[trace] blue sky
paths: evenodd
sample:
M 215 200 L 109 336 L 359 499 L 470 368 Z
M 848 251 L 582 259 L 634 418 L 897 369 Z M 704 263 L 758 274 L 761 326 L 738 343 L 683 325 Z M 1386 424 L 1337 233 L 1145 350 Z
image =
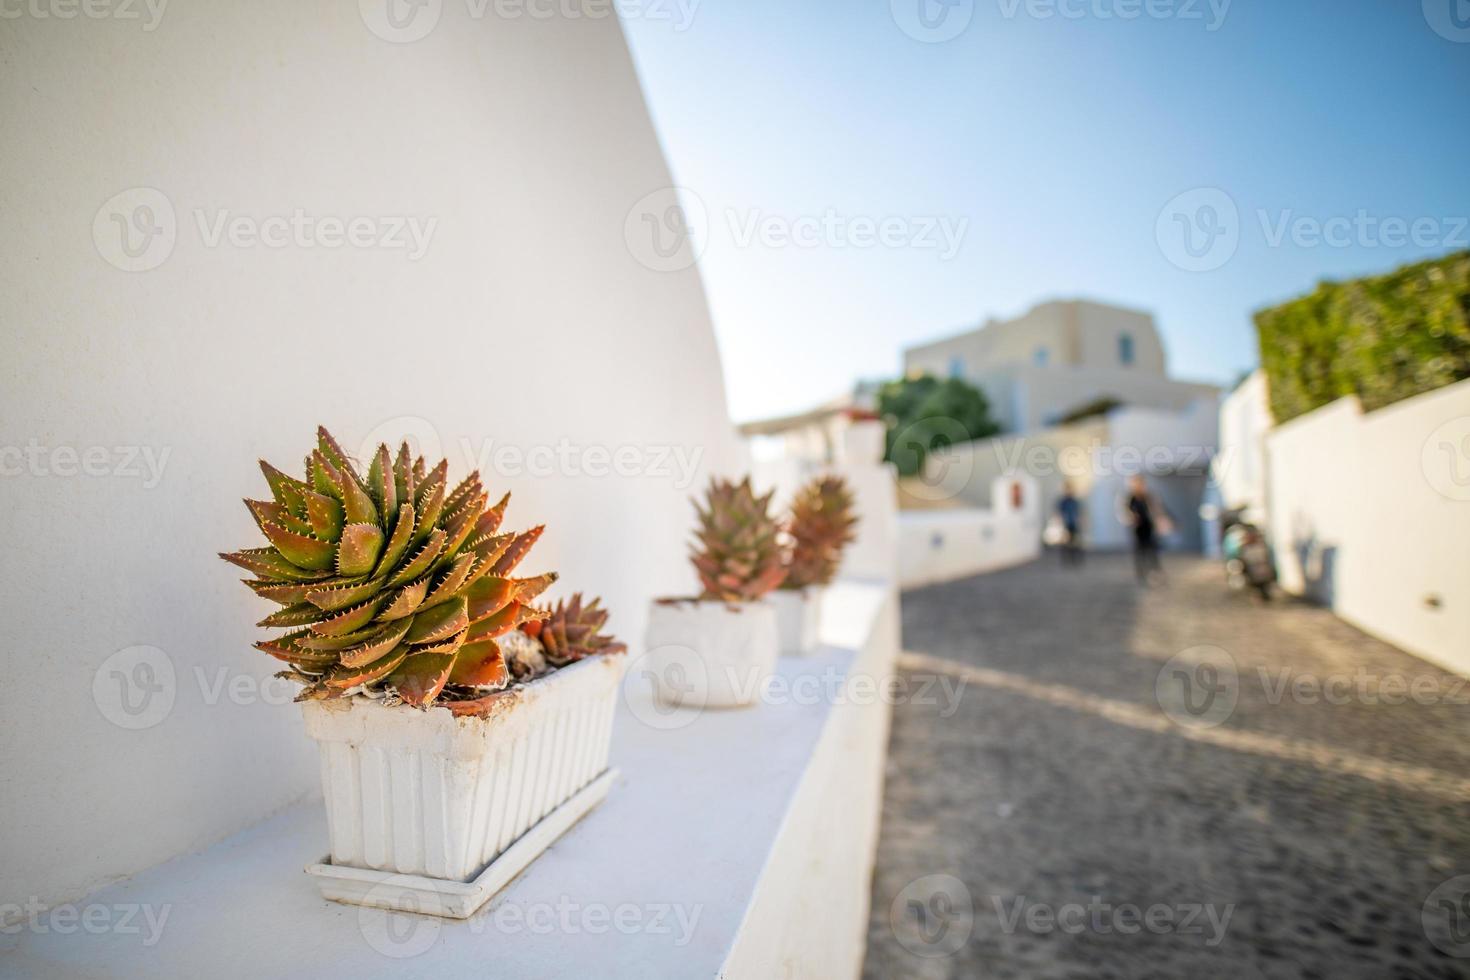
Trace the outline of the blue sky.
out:
M 1022 310 L 1045 298 L 1084 296 L 1149 310 L 1159 321 L 1175 376 L 1228 383 L 1257 360 L 1250 311 L 1310 289 L 1317 280 L 1372 272 L 1466 247 L 1470 194 L 1470 32 L 1470 3 L 1461 0 L 1017 0 L 805 0 L 619 0 L 626 32 L 676 181 L 704 214 L 700 263 L 725 364 L 731 412 L 738 421 L 803 408 L 847 389 L 855 378 L 896 374 L 903 346 Z M 873 223 L 886 219 L 887 244 L 870 242 Z M 931 32 L 913 14 L 926 2 Z M 1457 1 L 1462 20 L 1446 19 Z

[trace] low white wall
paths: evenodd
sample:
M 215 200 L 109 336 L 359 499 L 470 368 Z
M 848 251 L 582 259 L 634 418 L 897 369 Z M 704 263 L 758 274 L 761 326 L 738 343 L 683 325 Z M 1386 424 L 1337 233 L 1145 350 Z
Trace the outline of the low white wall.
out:
M 1247 508 L 1252 516 L 1258 518 L 1264 514 L 1267 494 L 1265 455 L 1265 440 L 1273 424 L 1268 398 L 1269 390 L 1264 372 L 1258 369 L 1221 401 L 1219 428 L 1219 451 L 1213 473 L 1219 488 L 1220 502 L 1225 508 Z
M 862 975 L 870 913 L 871 886 L 880 826 L 891 708 L 883 699 L 855 698 L 835 706 L 766 866 L 736 942 L 718 976 L 727 978 L 766 977 L 857 978 Z M 847 622 L 858 655 L 846 676 L 883 690 L 900 650 L 899 603 L 895 594 L 871 622 Z M 824 626 L 824 640 L 831 643 L 841 627 Z
M 1267 437 L 1270 528 L 1283 588 L 1324 602 L 1345 619 L 1399 647 L 1461 673 L 1470 674 L 1470 380 L 1364 415 L 1356 398 L 1343 399 L 1280 426 Z
M 976 508 L 900 511 L 898 517 L 898 580 L 901 588 L 911 588 L 960 578 L 1016 565 L 1036 558 L 1041 552 L 1041 531 L 1040 502 L 1035 483 L 1026 477 L 996 479 L 992 492 L 993 508 Z M 1019 481 L 1023 500 L 1019 509 L 1013 506 L 1010 488 Z

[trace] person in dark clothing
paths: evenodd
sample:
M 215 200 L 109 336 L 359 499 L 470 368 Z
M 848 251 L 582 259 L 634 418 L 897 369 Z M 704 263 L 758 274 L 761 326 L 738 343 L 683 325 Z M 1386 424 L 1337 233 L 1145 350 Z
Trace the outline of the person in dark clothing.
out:
M 1081 503 L 1074 494 L 1071 483 L 1064 483 L 1062 496 L 1057 505 L 1057 511 L 1065 533 L 1065 538 L 1062 544 L 1061 558 L 1064 565 L 1081 565 L 1083 555 L 1080 541 Z
M 1135 572 L 1139 582 L 1146 584 L 1152 575 L 1161 574 L 1157 535 L 1159 531 L 1159 524 L 1167 519 L 1163 510 L 1148 491 L 1146 482 L 1140 475 L 1130 478 L 1124 520 L 1132 528 L 1134 539 Z

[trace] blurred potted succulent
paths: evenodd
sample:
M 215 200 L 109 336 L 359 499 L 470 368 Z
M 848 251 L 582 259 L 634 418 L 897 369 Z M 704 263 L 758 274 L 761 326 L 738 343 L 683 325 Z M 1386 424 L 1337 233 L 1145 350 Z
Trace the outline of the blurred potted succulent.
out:
M 786 578 L 770 598 L 776 611 L 781 653 L 804 654 L 816 648 L 820 626 L 821 596 L 824 588 L 835 578 L 846 546 L 855 539 L 856 516 L 853 512 L 853 496 L 841 476 L 816 477 L 801 488 L 792 500 L 786 525 L 789 542 Z
M 697 597 L 656 599 L 650 612 L 646 640 L 658 695 L 664 702 L 702 707 L 735 707 L 753 704 L 774 667 L 778 649 L 775 610 L 764 598 L 785 579 L 786 571 L 778 521 L 769 513 L 771 494 L 757 496 L 748 477 L 737 484 L 717 477 L 711 481 L 704 504 L 695 503 L 699 523 L 691 559 L 703 589 Z
M 327 898 L 461 916 L 467 915 L 605 794 L 612 777 L 606 770 L 613 710 L 626 648 L 601 633 L 607 613 L 578 595 L 548 611 L 531 604 L 558 576 L 511 576 L 544 529 L 499 533 L 509 494 L 492 506 L 476 472 L 450 489 L 445 461 L 430 469 L 403 444 L 394 458 L 380 445 L 364 477 L 329 433 L 321 428 L 301 481 L 261 461 L 272 499 L 245 501 L 270 545 L 220 555 L 255 574 L 244 582 L 258 595 L 281 606 L 258 625 L 287 630 L 254 646 L 289 665 L 279 676 L 298 681 L 307 732 L 318 742 L 331 845 L 330 859 L 311 868 Z M 514 869 L 495 860 L 515 844 Z

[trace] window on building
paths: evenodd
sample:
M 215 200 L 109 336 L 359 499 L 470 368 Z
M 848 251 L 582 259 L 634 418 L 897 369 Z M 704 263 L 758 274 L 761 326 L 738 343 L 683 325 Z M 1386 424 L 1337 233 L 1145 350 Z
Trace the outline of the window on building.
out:
M 1121 363 L 1125 365 L 1131 365 L 1134 361 L 1134 342 L 1131 334 L 1121 334 L 1118 339 L 1119 358 Z
M 1033 361 L 1038 366 L 1046 366 L 1049 360 L 1049 350 L 1045 347 L 1037 347 L 1033 354 Z
M 949 377 L 954 378 L 963 378 L 965 375 L 965 363 L 963 358 L 958 355 L 952 355 L 949 360 L 948 369 Z

